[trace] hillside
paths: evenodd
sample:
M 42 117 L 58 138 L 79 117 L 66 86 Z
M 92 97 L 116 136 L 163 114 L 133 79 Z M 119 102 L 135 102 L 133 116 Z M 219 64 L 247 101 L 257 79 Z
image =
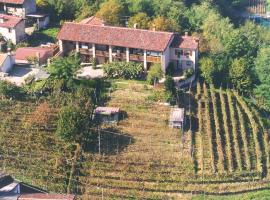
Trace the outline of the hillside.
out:
M 245 103 L 241 96 L 230 90 L 221 90 L 198 85 L 197 91 L 191 92 L 189 97 L 192 103 L 187 122 L 192 122 L 192 131 L 187 131 L 182 134 L 177 130 L 169 129 L 167 124 L 170 108 L 153 102 L 151 98 L 157 91 L 151 87 L 134 81 L 123 81 L 113 83 L 115 88 L 110 97 L 108 106 L 118 106 L 128 114 L 117 127 L 104 127 L 101 131 L 101 155 L 99 155 L 98 140 L 87 150 L 76 152 L 72 145 L 68 145 L 57 139 L 54 134 L 56 125 L 57 109 L 56 99 L 48 99 L 50 108 L 43 103 L 37 105 L 31 102 L 7 101 L 1 100 L 1 127 L 0 136 L 1 168 L 19 179 L 56 192 L 65 192 L 69 190 L 82 196 L 83 199 L 99 199 L 103 196 L 109 199 L 137 198 L 156 199 L 192 199 L 191 193 L 196 194 L 202 193 L 215 195 L 222 194 L 230 194 L 267 188 L 269 187 L 267 176 L 269 172 L 269 142 L 262 123 L 257 113 Z M 32 118 L 43 110 L 49 114 L 47 120 L 34 125 L 29 125 Z

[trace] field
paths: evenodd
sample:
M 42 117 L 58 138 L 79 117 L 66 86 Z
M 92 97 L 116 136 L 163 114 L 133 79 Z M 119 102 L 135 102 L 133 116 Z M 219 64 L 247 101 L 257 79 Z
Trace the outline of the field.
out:
M 239 193 L 261 190 L 263 196 L 269 188 L 268 176 L 269 172 L 269 139 L 259 115 L 254 109 L 248 106 L 241 96 L 231 90 L 216 89 L 211 86 L 198 84 L 196 89 L 185 94 L 184 100 L 187 111 L 187 127 L 184 133 L 168 127 L 168 120 L 170 112 L 170 107 L 153 101 L 152 96 L 157 93 L 162 93 L 161 89 L 154 89 L 150 86 L 143 83 L 132 81 L 117 81 L 112 83 L 113 87 L 106 105 L 119 107 L 126 112 L 123 119 L 116 127 L 102 127 L 101 132 L 95 131 L 96 136 L 100 132 L 101 142 L 99 146 L 98 139 L 86 149 L 75 151 L 74 145 L 68 145 L 61 141 L 54 135 L 59 107 L 54 99 L 46 99 L 38 103 L 34 101 L 14 101 L 0 100 L 0 107 L 0 165 L 5 171 L 26 182 L 54 192 L 73 192 L 79 194 L 82 199 L 142 199 L 203 199 L 205 194 L 208 199 L 219 199 L 221 195 L 237 195 L 223 198 L 226 199 L 240 199 Z M 31 123 L 42 111 L 48 113 L 43 123 Z M 254 193 L 246 194 L 246 199 L 251 199 Z M 46 101 L 51 107 L 46 106 Z

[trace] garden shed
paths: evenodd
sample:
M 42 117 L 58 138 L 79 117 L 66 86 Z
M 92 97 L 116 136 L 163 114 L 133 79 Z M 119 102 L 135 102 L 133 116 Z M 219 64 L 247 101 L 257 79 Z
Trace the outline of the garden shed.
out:
M 183 108 L 175 108 L 171 110 L 170 118 L 169 122 L 169 126 L 173 128 L 183 129 L 184 128 L 185 120 L 185 109 Z
M 97 107 L 95 111 L 95 119 L 96 119 L 103 123 L 118 123 L 119 120 L 120 108 L 114 107 Z

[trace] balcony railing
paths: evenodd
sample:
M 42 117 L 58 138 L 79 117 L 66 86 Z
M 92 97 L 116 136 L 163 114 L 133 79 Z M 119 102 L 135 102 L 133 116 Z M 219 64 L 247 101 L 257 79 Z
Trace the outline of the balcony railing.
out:
M 92 49 L 82 49 L 82 48 L 79 50 L 80 54 L 87 55 L 93 55 L 93 53 Z
M 109 52 L 105 51 L 96 50 L 95 54 L 97 55 L 95 56 L 105 57 L 109 57 Z
M 157 63 L 161 63 L 161 57 L 159 56 L 147 56 L 147 62 Z
M 129 57 L 131 58 L 128 58 L 132 61 L 142 61 L 143 63 L 144 59 L 144 56 L 142 55 L 132 54 L 131 53 Z
M 117 59 L 126 60 L 126 53 L 114 53 L 113 51 L 113 57 Z

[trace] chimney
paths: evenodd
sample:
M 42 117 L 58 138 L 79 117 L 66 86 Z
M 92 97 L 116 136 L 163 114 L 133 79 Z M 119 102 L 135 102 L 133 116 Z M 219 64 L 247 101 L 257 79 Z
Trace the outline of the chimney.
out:
M 188 37 L 189 35 L 189 33 L 187 32 L 185 32 L 185 37 Z
M 155 31 L 156 31 L 156 26 L 154 25 L 152 30 Z
M 138 24 L 136 22 L 133 26 L 134 29 L 137 29 Z

